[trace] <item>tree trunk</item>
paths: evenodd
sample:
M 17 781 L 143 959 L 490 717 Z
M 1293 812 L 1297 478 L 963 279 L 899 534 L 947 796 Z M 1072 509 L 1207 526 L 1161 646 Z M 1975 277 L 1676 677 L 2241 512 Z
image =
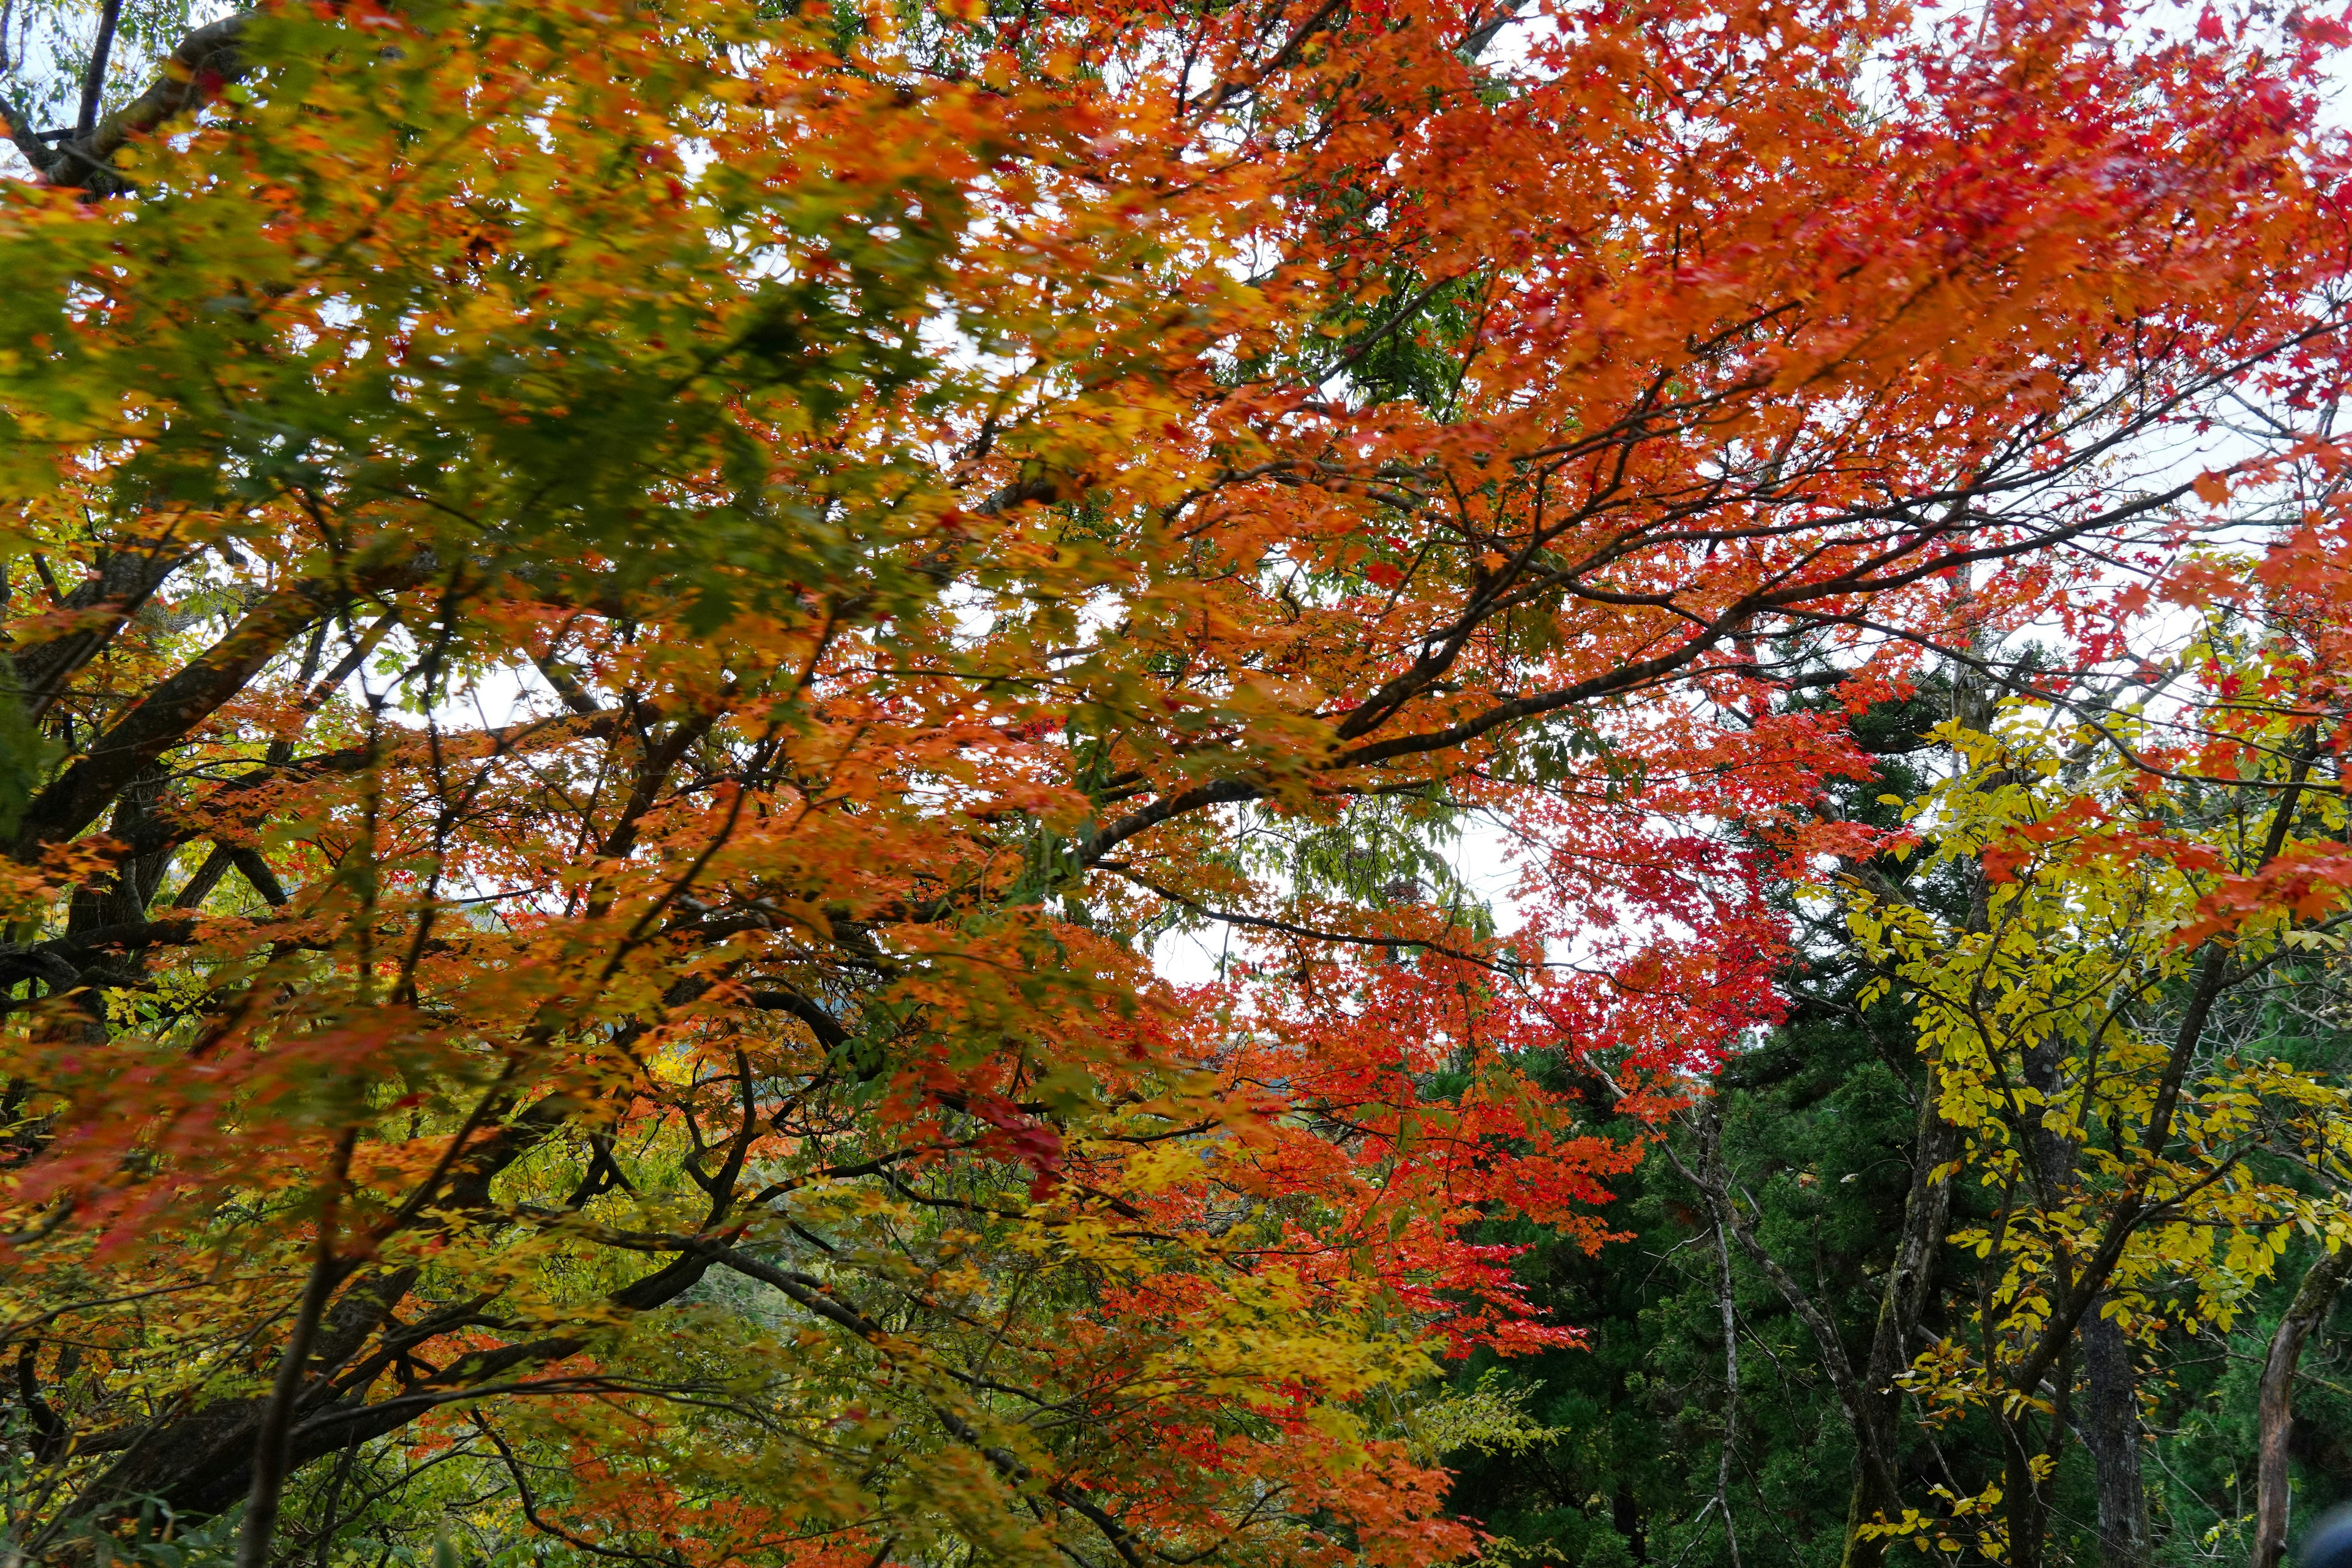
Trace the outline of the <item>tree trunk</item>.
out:
M 2029 1427 L 2021 1415 L 1999 1421 L 2003 1454 L 2003 1508 L 2008 1563 L 2014 1568 L 2041 1568 L 2046 1516 L 2040 1482 L 2033 1473 L 2034 1450 L 2028 1445 Z
M 2292 1428 L 2292 1384 L 2302 1348 L 2312 1329 L 2325 1319 L 2339 1289 L 2352 1271 L 2352 1244 L 2323 1255 L 2305 1275 L 2292 1304 L 2273 1334 L 2258 1389 L 2259 1447 L 2255 1543 L 2251 1568 L 2275 1568 L 2284 1556 L 2289 1522 L 2288 1442 Z
M 1850 1497 L 1841 1568 L 1874 1568 L 1885 1560 L 1887 1538 L 1864 1538 L 1861 1529 L 1880 1516 L 1900 1516 L 1900 1498 L 1873 1485 L 1873 1468 L 1893 1473 L 1899 1464 L 1901 1402 L 1893 1382 L 1908 1365 L 1909 1342 L 1930 1299 L 1937 1258 L 1949 1220 L 1950 1179 L 1937 1173 L 1957 1152 L 1960 1136 L 1937 1110 L 1935 1063 L 1929 1062 L 1923 1085 L 1911 1158 L 1912 1181 L 1863 1377 L 1865 1410 L 1855 1434 L 1858 1448 L 1855 1483 Z M 1885 1457 L 1881 1466 L 1867 1464 L 1864 1449 L 1873 1447 Z
M 1768 1250 L 1741 1215 L 1720 1151 L 1719 1107 L 1710 1102 L 1686 1120 L 1698 1142 L 1698 1168 L 1695 1171 L 1669 1140 L 1662 1150 L 1675 1170 L 1707 1203 L 1719 1231 L 1739 1246 L 1812 1335 L 1822 1365 L 1832 1382 L 1856 1442 L 1856 1482 L 1845 1535 L 1845 1568 L 1874 1568 L 1884 1558 L 1884 1541 L 1861 1539 L 1858 1527 L 1879 1515 L 1900 1512 L 1891 1389 L 1874 1394 L 1846 1352 L 1837 1324 Z M 1904 1292 L 1891 1281 L 1890 1300 L 1899 1300 Z
M 1857 1464 L 1857 1474 L 1850 1496 L 1840 1568 L 1877 1568 L 1885 1562 L 1887 1541 L 1885 1537 L 1865 1537 L 1861 1531 L 1881 1514 L 1890 1512 L 1892 1500 L 1882 1500 L 1872 1495 L 1867 1467 Z
M 2136 1379 L 2129 1343 L 2120 1325 L 2095 1307 L 2084 1319 L 2082 1338 L 2087 1387 L 2080 1434 L 2093 1459 L 2097 1500 L 2100 1556 L 2105 1568 L 2147 1568 L 2152 1552 L 2151 1532 L 2142 1471 L 2142 1447 Z
M 1737 1337 L 1738 1324 L 1729 1244 L 1723 1225 L 1718 1221 L 1714 1229 L 1719 1277 L 1719 1314 L 1723 1334 L 1726 1385 L 1723 1438 L 1718 1465 L 1717 1504 L 1719 1510 L 1731 1568 L 1741 1568 L 1739 1548 L 1734 1521 L 1731 1489 L 1738 1430 L 1739 1368 Z

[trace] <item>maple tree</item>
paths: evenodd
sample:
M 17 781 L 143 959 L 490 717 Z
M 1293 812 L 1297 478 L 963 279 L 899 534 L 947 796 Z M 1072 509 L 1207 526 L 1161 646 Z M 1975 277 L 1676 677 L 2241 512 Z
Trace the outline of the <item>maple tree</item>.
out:
M 1844 809 L 1874 843 L 1795 898 L 1806 963 L 1789 977 L 1811 1021 L 1733 1061 L 1718 1095 L 1690 1106 L 1664 1149 L 1668 1191 L 1702 1207 L 1644 1236 L 1654 1258 L 1706 1243 L 1670 1321 L 1716 1311 L 1723 1321 L 1711 1497 L 1665 1547 L 1780 1560 L 1765 1475 L 1734 1472 L 1771 1454 L 1742 1386 L 1743 1338 L 1811 1373 L 1813 1422 L 1835 1422 L 1851 1459 L 1852 1498 L 1835 1513 L 1813 1502 L 1820 1561 L 1877 1562 L 1892 1547 L 2019 1563 L 2150 1563 L 2193 1552 L 2277 1563 L 2288 1541 L 2296 1390 L 2340 1397 L 2332 1369 L 2300 1366 L 2352 1269 L 2346 1206 L 2347 1015 L 2343 942 L 2352 890 L 2343 780 L 2345 571 L 2326 542 L 2340 501 L 2332 457 L 2295 477 L 2308 532 L 2264 554 L 2192 552 L 2155 577 L 2170 608 L 2138 628 L 2116 665 L 2062 663 L 2031 645 L 1955 657 L 1920 689 L 1872 713 L 1859 731 L 1887 761 Z M 1755 1104 L 1796 1073 L 1818 1080 L 1792 1097 L 1816 1124 L 1794 1130 Z M 1642 1363 L 1687 1385 L 1707 1348 L 1661 1342 Z M 2201 1448 L 2219 1447 L 2220 1503 L 2180 1475 Z M 2340 1459 L 2303 1445 L 2313 1481 L 2340 1486 Z M 1856 1226 L 1851 1184 L 1869 1180 L 1874 1224 Z M 1848 1262 L 1824 1265 L 1824 1226 Z M 2306 1494 L 2291 1508 L 2296 1524 L 2318 1516 Z M 1791 1047 L 1810 1032 L 1829 1065 Z
M 1476 1549 L 1477 1530 L 1442 1512 L 1447 1449 L 1526 1435 L 1508 1400 L 1432 1395 L 1444 1356 L 1569 1343 L 1475 1225 L 1506 1210 L 1598 1246 L 1608 1182 L 1639 1156 L 1591 1101 L 1653 1124 L 1775 1000 L 1783 935 L 1765 885 L 1785 861 L 1864 843 L 1805 811 L 1824 775 L 1867 771 L 1841 712 L 1781 700 L 1824 648 L 1858 709 L 1918 660 L 2061 608 L 2120 552 L 2174 551 L 2194 500 L 2310 447 L 2291 418 L 2210 472 L 2146 455 L 2237 396 L 2326 396 L 2346 242 L 2309 83 L 2340 27 L 2223 23 L 2140 47 L 2121 12 L 2000 5 L 1937 29 L 1899 5 L 817 7 L 763 14 L 688 1 L 609 14 L 535 1 L 240 13 L 191 32 L 152 85 L 57 138 L 9 119 L 37 171 L 0 205 L 0 468 L 10 497 L 6 615 L 8 1341 L 17 1394 L 10 1546 L 26 1560 L 229 1521 L 248 1564 L 289 1540 L 324 1557 L 365 1507 L 495 1490 L 509 1525 L 583 1557 L 662 1562 L 1440 1562 Z M 1514 837 L 1527 919 L 1503 931 L 1444 884 L 1444 836 L 1475 817 Z M 1192 986 L 1156 972 L 1156 935 L 1228 927 L 1238 958 Z

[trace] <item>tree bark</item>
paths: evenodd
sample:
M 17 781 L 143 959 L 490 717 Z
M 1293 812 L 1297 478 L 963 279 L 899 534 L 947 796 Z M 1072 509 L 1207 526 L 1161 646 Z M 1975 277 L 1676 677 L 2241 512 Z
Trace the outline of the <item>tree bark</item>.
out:
M 1881 1515 L 1898 1512 L 1899 1498 L 1872 1485 L 1874 1469 L 1892 1474 L 1897 1466 L 1899 1397 L 1893 1382 L 1907 1364 L 1906 1348 L 1930 1298 L 1936 1262 L 1949 1220 L 1950 1180 L 1939 1172 L 1958 1152 L 1958 1134 L 1937 1111 L 1933 1064 L 1920 1091 L 1920 1106 L 1911 1154 L 1912 1178 L 1903 1220 L 1863 1376 L 1864 1424 L 1855 1433 L 1857 1444 L 1874 1444 L 1885 1456 L 1876 1465 L 1864 1463 L 1859 1453 L 1846 1524 L 1841 1568 L 1874 1568 L 1885 1560 L 1886 1538 L 1863 1536 L 1862 1529 Z
M 2285 1550 L 2290 1512 L 2288 1443 L 2292 1429 L 2292 1384 L 2302 1349 L 2312 1330 L 2325 1319 L 2347 1277 L 2352 1275 L 2352 1244 L 2326 1254 L 2306 1272 L 2293 1301 L 2273 1334 L 2259 1385 L 2258 1405 L 2259 1446 L 2255 1543 L 2251 1568 L 2277 1568 Z
M 1719 1285 L 1719 1314 L 1724 1342 L 1725 1378 L 1724 1427 L 1718 1465 L 1717 1505 L 1720 1514 L 1731 1568 L 1742 1568 L 1731 1500 L 1731 1486 L 1738 1431 L 1740 1372 L 1737 1339 L 1737 1315 L 1729 1242 L 1721 1222 L 1714 1227 Z
M 240 12 L 197 27 L 184 36 L 139 97 L 116 113 L 93 121 L 60 143 L 41 141 L 37 128 L 16 104 L 0 99 L 0 119 L 22 154 L 51 185 L 85 190 L 95 195 L 120 195 L 130 187 L 122 175 L 112 167 L 111 158 L 132 136 L 151 132 L 209 101 L 224 86 L 243 77 L 247 67 L 240 47 L 251 13 Z
M 289 1468 L 289 1440 L 295 1404 L 304 1385 L 304 1373 L 329 1298 L 344 1273 L 322 1226 L 322 1240 L 304 1291 L 292 1333 L 282 1353 L 272 1390 L 261 1409 L 251 1458 L 247 1512 L 243 1521 L 236 1560 L 237 1568 L 268 1568 L 270 1545 Z
M 2120 1324 L 2095 1307 L 2084 1320 L 2082 1337 L 2087 1387 L 2080 1433 L 2093 1461 L 2097 1500 L 2100 1556 L 2105 1568 L 2147 1568 L 2152 1553 L 2151 1531 L 2142 1468 L 2142 1447 L 2136 1377 L 2129 1343 Z

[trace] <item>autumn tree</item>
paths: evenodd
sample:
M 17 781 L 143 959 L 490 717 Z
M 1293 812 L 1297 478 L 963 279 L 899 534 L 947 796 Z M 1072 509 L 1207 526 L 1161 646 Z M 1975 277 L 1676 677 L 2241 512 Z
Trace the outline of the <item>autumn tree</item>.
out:
M 1859 847 L 1805 810 L 1826 776 L 1867 771 L 1839 710 L 1779 700 L 1825 657 L 1859 709 L 1923 658 L 2072 608 L 2122 560 L 2171 558 L 2196 498 L 2305 452 L 2336 378 L 2339 150 L 2315 128 L 2311 80 L 2338 28 L 2222 19 L 2151 44 L 2124 12 L 2003 4 L 1947 24 L 1889 4 L 823 7 L 425 4 L 240 12 L 188 32 L 134 93 L 94 62 L 72 127 L 10 126 L 38 174 L 0 204 L 0 471 L 6 486 L 7 1350 L 14 1366 L 11 1549 L 43 1561 L 168 1527 L 330 1556 L 355 1520 L 483 1497 L 578 1560 L 1424 1563 L 1473 1551 L 1477 1531 L 1440 1513 L 1446 1447 L 1515 1430 L 1508 1403 L 1432 1399 L 1443 1356 L 1566 1343 L 1475 1225 L 1502 1208 L 1598 1246 L 1606 1182 L 1636 1156 L 1596 1115 L 1665 1116 L 1739 1033 L 1772 1016 L 1784 932 L 1765 886 L 1790 858 Z M 1344 874 L 1471 817 L 1509 836 L 1528 918 L 1507 931 L 1423 879 Z M 1191 987 L 1154 969 L 1155 932 L 1229 927 L 1238 960 Z M 2286 410 L 2234 450 L 2184 466 L 2170 443 L 2250 398 Z
M 1979 649 L 1862 718 L 1856 735 L 1882 754 L 1875 780 L 1824 793 L 1875 847 L 1791 888 L 1793 1018 L 1728 1061 L 1643 1175 L 1644 1321 L 1677 1325 L 1694 1344 L 1661 1334 L 1628 1370 L 1657 1389 L 1622 1401 L 1687 1426 L 1681 1494 L 1661 1493 L 1626 1453 L 1610 1479 L 1675 1554 L 1736 1562 L 1874 1562 L 1892 1547 L 2006 1561 L 2136 1564 L 2214 1555 L 2274 1564 L 2311 1500 L 2290 1500 L 2290 1456 L 2299 1448 L 2321 1488 L 2342 1488 L 2341 1458 L 2294 1441 L 2298 1403 L 2318 1396 L 2343 1416 L 2334 1371 L 2302 1362 L 2347 1275 L 2346 1071 L 2352 1056 L 2341 669 L 2343 572 L 2326 528 L 2268 556 L 2191 555 L 2155 584 L 2174 604 L 2128 639 L 2128 665 L 2101 669 L 2055 659 L 2048 645 Z M 1851 1460 L 1851 1500 L 1790 1497 L 1799 1455 Z M 1612 1301 L 1588 1314 L 1622 1367 L 1633 1308 Z M 2305 475 L 2311 513 L 2334 510 L 2332 462 Z M 1474 1485 L 1545 1534 L 1494 1478 Z M 1633 1270 L 1624 1257 L 1554 1274 Z M 1682 1281 L 1646 1289 L 1677 1253 Z M 1835 1443 L 1803 1447 L 1826 1423 Z
M 2323 1018 L 2333 1011 L 2335 928 L 2342 921 L 2341 789 L 2313 784 L 2310 729 L 2335 715 L 2303 712 L 2273 729 L 2214 735 L 2202 760 L 2225 765 L 2176 791 L 2158 791 L 2140 766 L 2070 779 L 2067 754 L 2017 734 L 1965 742 L 1969 766 L 1934 805 L 1937 852 L 1976 860 L 1979 894 L 1963 923 L 1941 926 L 1896 897 L 1871 894 L 1851 918 L 1913 1005 L 1932 1077 L 1922 1121 L 1938 1128 L 1952 1157 L 1924 1175 L 1925 1191 L 1961 1177 L 1994 1193 L 1990 1211 L 1949 1237 L 1986 1260 L 1973 1306 L 1899 1377 L 1937 1422 L 1980 1401 L 2003 1449 L 1999 1477 L 1974 1497 L 1946 1500 L 1969 1533 L 1990 1533 L 2016 1562 L 2040 1562 L 2043 1483 L 2075 1430 L 2092 1451 L 2105 1561 L 2150 1560 L 2138 1383 L 2169 1331 L 2206 1323 L 2226 1331 L 2299 1230 L 2336 1254 L 2347 1240 L 2339 1165 L 2352 1147 L 2337 1064 L 2283 1058 L 2269 1039 L 2283 1007 Z M 2095 755 L 2107 734 L 2140 763 L 2179 763 L 2178 749 L 2148 744 L 2133 714 L 2068 737 Z M 1906 1508 L 1893 1529 L 1927 1528 L 1929 1516 Z M 1921 1259 L 1915 1293 L 1924 1302 L 1930 1262 Z

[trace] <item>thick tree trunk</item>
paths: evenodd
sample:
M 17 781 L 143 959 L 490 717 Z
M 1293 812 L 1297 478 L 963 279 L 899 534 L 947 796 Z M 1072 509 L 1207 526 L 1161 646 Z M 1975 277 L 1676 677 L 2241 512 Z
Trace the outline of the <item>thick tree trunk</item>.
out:
M 1858 1465 L 1855 1481 L 1850 1496 L 1840 1568 L 1878 1568 L 1885 1560 L 1887 1541 L 1885 1537 L 1865 1536 L 1862 1529 L 1881 1515 L 1894 1512 L 1895 1499 L 1876 1497 L 1871 1485 L 1867 1466 Z
M 2258 1402 L 2259 1446 L 2255 1543 L 2251 1568 L 2275 1568 L 2284 1554 L 2289 1521 L 2288 1441 L 2292 1431 L 2292 1384 L 2302 1348 L 2313 1328 L 2324 1321 L 2347 1275 L 2352 1275 L 2352 1245 L 2324 1255 L 2306 1273 L 2293 1301 L 2273 1335 L 2260 1382 Z
M 2142 1470 L 2142 1446 L 2136 1378 L 2129 1343 L 2120 1325 L 2095 1307 L 2084 1320 L 2082 1336 L 2087 1394 L 2079 1430 L 2093 1460 L 2097 1501 L 2100 1555 L 2105 1568 L 2147 1568 L 2152 1552 L 2151 1531 Z

